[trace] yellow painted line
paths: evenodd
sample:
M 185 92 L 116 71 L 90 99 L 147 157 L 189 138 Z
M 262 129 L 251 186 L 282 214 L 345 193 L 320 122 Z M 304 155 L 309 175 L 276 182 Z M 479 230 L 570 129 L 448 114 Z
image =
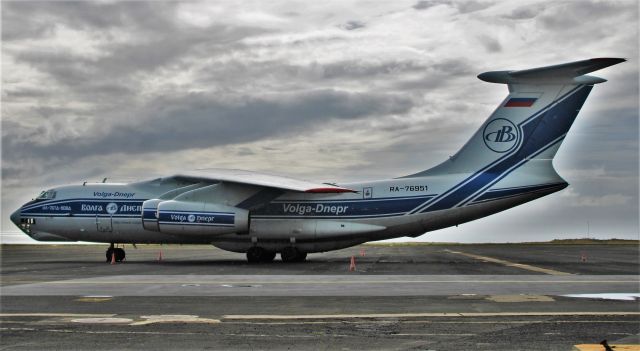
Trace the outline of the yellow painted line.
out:
M 141 316 L 141 318 L 145 320 L 131 323 L 130 325 L 144 325 L 160 323 L 194 323 L 211 324 L 215 324 L 220 323 L 220 320 L 216 319 L 203 318 L 196 315 L 150 315 L 148 316 Z
M 573 350 L 578 351 L 604 351 L 605 349 L 603 345 L 599 344 L 578 344 L 580 345 L 575 345 Z M 617 351 L 640 351 L 640 344 L 608 344 L 611 348 Z
M 120 331 L 98 330 L 89 330 L 67 329 L 47 329 L 25 328 L 12 328 L 0 327 L 0 330 L 19 331 L 33 331 L 38 333 L 47 332 L 55 333 L 76 334 L 130 334 L 153 335 L 202 335 L 202 332 L 179 332 L 157 331 L 126 331 L 118 330 Z
M 495 258 L 457 251 L 445 249 L 444 251 L 455 254 L 461 255 L 479 260 L 491 262 L 501 264 L 506 266 L 518 268 L 527 270 L 537 272 L 553 275 L 572 275 L 571 273 L 563 272 L 555 270 L 538 267 L 525 264 L 517 263 Z
M 85 314 L 79 313 L 81 314 L 75 313 L 0 313 L 0 317 L 112 317 L 116 314 Z
M 424 317 L 490 317 L 543 316 L 627 316 L 631 315 L 633 316 L 640 315 L 640 312 L 467 312 L 455 313 L 457 312 L 445 313 L 399 313 L 377 314 L 328 314 L 306 315 L 224 315 L 221 319 L 228 320 L 290 320 L 313 319 L 347 319 L 370 318 L 401 318 Z

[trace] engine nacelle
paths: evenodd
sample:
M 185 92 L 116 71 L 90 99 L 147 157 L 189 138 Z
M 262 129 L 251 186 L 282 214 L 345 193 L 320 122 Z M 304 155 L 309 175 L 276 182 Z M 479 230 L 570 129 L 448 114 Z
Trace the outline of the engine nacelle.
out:
M 159 231 L 158 220 L 157 216 L 158 204 L 164 200 L 156 199 L 151 199 L 143 202 L 142 211 L 142 220 L 143 228 L 147 230 Z
M 158 203 L 157 208 L 157 221 L 159 231 L 164 233 L 180 235 L 218 235 L 234 233 L 247 233 L 249 230 L 249 211 L 235 207 L 227 206 L 215 203 L 193 202 L 170 200 Z

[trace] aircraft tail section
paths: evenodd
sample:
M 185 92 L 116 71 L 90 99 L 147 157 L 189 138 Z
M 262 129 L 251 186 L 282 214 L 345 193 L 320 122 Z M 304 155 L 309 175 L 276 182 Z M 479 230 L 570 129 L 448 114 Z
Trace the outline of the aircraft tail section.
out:
M 517 71 L 496 71 L 479 74 L 479 79 L 489 82 L 508 84 L 509 94 L 467 143 L 453 156 L 434 168 L 408 176 L 413 177 L 443 174 L 485 172 L 503 173 L 526 161 L 534 159 L 552 159 L 589 94 L 594 84 L 605 82 L 605 79 L 584 74 L 623 62 L 626 59 L 614 58 L 597 58 L 564 64 Z
M 490 82 L 508 84 L 509 94 L 466 144 L 453 156 L 436 167 L 403 178 L 438 176 L 456 180 L 454 186 L 413 212 L 424 212 L 451 208 L 484 201 L 489 197 L 494 198 L 506 190 L 518 193 L 540 191 L 539 187 L 547 187 L 550 193 L 568 186 L 566 182 L 557 174 L 552 165 L 552 160 L 594 85 L 607 80 L 583 74 L 625 61 L 617 58 L 599 58 L 552 66 L 516 71 L 497 71 L 480 74 L 478 78 Z

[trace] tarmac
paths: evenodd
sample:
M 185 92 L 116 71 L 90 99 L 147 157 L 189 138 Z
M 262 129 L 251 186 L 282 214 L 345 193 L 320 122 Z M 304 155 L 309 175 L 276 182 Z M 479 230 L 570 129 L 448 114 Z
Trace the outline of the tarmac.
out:
M 640 270 L 638 245 L 483 244 L 479 245 L 364 245 L 342 250 L 309 255 L 308 262 L 247 264 L 243 255 L 222 251 L 210 246 L 126 246 L 127 260 L 113 265 L 105 262 L 105 245 L 5 245 L 1 246 L 0 315 L 1 350 L 75 349 L 82 350 L 239 349 L 282 350 L 605 350 L 598 342 L 606 339 L 617 350 L 640 350 Z M 356 268 L 350 271 L 351 256 Z

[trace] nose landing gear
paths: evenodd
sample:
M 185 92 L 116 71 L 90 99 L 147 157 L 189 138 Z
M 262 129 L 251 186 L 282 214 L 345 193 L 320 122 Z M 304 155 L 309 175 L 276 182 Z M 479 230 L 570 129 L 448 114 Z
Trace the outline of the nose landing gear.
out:
M 106 251 L 106 261 L 107 263 L 111 262 L 113 256 L 115 255 L 115 261 L 118 262 L 122 262 L 125 258 L 126 254 L 124 249 L 122 248 L 118 248 L 114 247 L 114 243 L 111 243 L 109 248 Z

